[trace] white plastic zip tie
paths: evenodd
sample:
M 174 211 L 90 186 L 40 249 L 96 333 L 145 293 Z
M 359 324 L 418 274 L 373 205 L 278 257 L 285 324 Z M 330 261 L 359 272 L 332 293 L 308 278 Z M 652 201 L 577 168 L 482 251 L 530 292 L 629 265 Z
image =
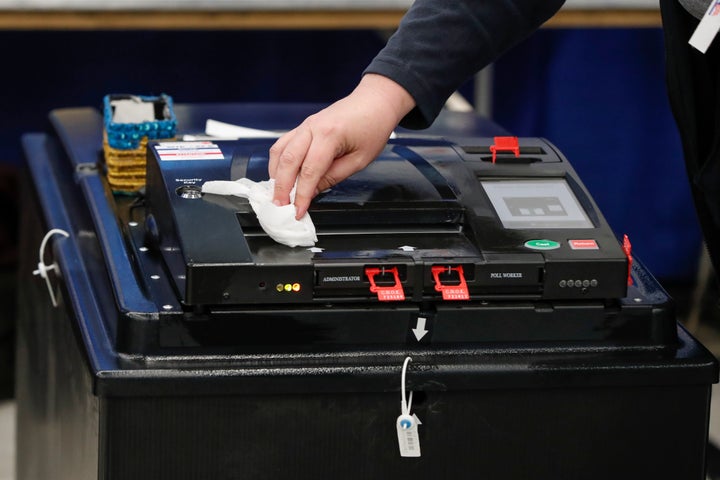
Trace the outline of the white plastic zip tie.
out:
M 57 271 L 57 265 L 54 261 L 51 265 L 46 265 L 43 260 L 45 248 L 50 238 L 54 235 L 61 235 L 66 238 L 69 237 L 69 233 L 61 229 L 52 229 L 47 232 L 42 241 L 39 250 L 39 258 L 38 269 L 33 271 L 33 275 L 38 275 L 45 279 L 48 290 L 53 307 L 57 307 L 57 302 L 55 296 L 49 277 L 48 272 L 53 270 Z

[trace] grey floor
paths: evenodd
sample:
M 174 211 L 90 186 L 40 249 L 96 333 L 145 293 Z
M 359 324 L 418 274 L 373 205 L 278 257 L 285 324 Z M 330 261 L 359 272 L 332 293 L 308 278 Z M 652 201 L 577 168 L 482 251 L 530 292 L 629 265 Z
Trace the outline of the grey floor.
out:
M 714 385 L 711 403 L 711 413 L 709 433 L 710 440 L 715 446 L 720 446 L 720 385 Z M 698 332 L 696 332 L 696 337 L 700 339 L 705 346 L 714 353 L 716 357 L 720 358 L 720 334 L 716 331 L 701 326 Z M 4 480 L 1 476 L 0 480 Z
M 15 444 L 14 440 L 15 424 L 15 404 L 11 401 L 0 401 L 0 480 L 14 480 L 14 460 Z

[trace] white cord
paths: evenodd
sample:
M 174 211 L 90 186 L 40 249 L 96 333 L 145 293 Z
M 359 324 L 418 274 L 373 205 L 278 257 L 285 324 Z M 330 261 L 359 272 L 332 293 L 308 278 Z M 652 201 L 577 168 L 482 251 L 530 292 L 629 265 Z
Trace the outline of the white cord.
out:
M 47 243 L 52 236 L 58 234 L 67 238 L 70 235 L 65 231 L 61 229 L 52 229 L 47 232 L 41 243 L 39 250 L 39 258 L 38 269 L 33 271 L 33 275 L 38 275 L 45 279 L 46 283 L 53 307 L 57 307 L 57 303 L 49 277 L 48 272 L 52 270 L 57 270 L 57 264 L 53 262 L 51 265 L 46 265 L 43 260 L 45 248 Z
M 410 390 L 409 399 L 406 395 L 406 375 L 408 364 L 412 360 L 411 357 L 406 357 L 403 364 L 401 376 L 401 391 L 402 399 L 401 410 L 403 415 L 410 415 L 410 411 L 412 402 L 412 396 L 413 392 Z

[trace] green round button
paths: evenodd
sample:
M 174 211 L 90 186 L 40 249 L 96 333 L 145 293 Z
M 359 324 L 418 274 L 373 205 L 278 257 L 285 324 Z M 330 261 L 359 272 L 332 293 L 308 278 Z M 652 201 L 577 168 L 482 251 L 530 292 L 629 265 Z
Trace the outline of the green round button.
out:
M 549 250 L 556 249 L 560 247 L 560 243 L 555 241 L 544 239 L 537 239 L 533 240 L 530 240 L 524 243 L 525 247 L 532 249 L 539 250 Z

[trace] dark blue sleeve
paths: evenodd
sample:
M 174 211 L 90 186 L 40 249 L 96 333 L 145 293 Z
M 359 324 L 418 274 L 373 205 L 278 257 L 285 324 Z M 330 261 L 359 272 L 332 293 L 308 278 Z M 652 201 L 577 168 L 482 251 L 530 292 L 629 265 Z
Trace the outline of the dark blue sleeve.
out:
M 381 74 L 397 82 L 411 94 L 418 106 L 403 119 L 400 125 L 410 128 L 424 128 L 430 125 L 439 113 L 448 97 L 465 81 L 508 49 L 534 31 L 563 6 L 564 0 L 416 0 L 403 18 L 398 29 L 364 72 Z

